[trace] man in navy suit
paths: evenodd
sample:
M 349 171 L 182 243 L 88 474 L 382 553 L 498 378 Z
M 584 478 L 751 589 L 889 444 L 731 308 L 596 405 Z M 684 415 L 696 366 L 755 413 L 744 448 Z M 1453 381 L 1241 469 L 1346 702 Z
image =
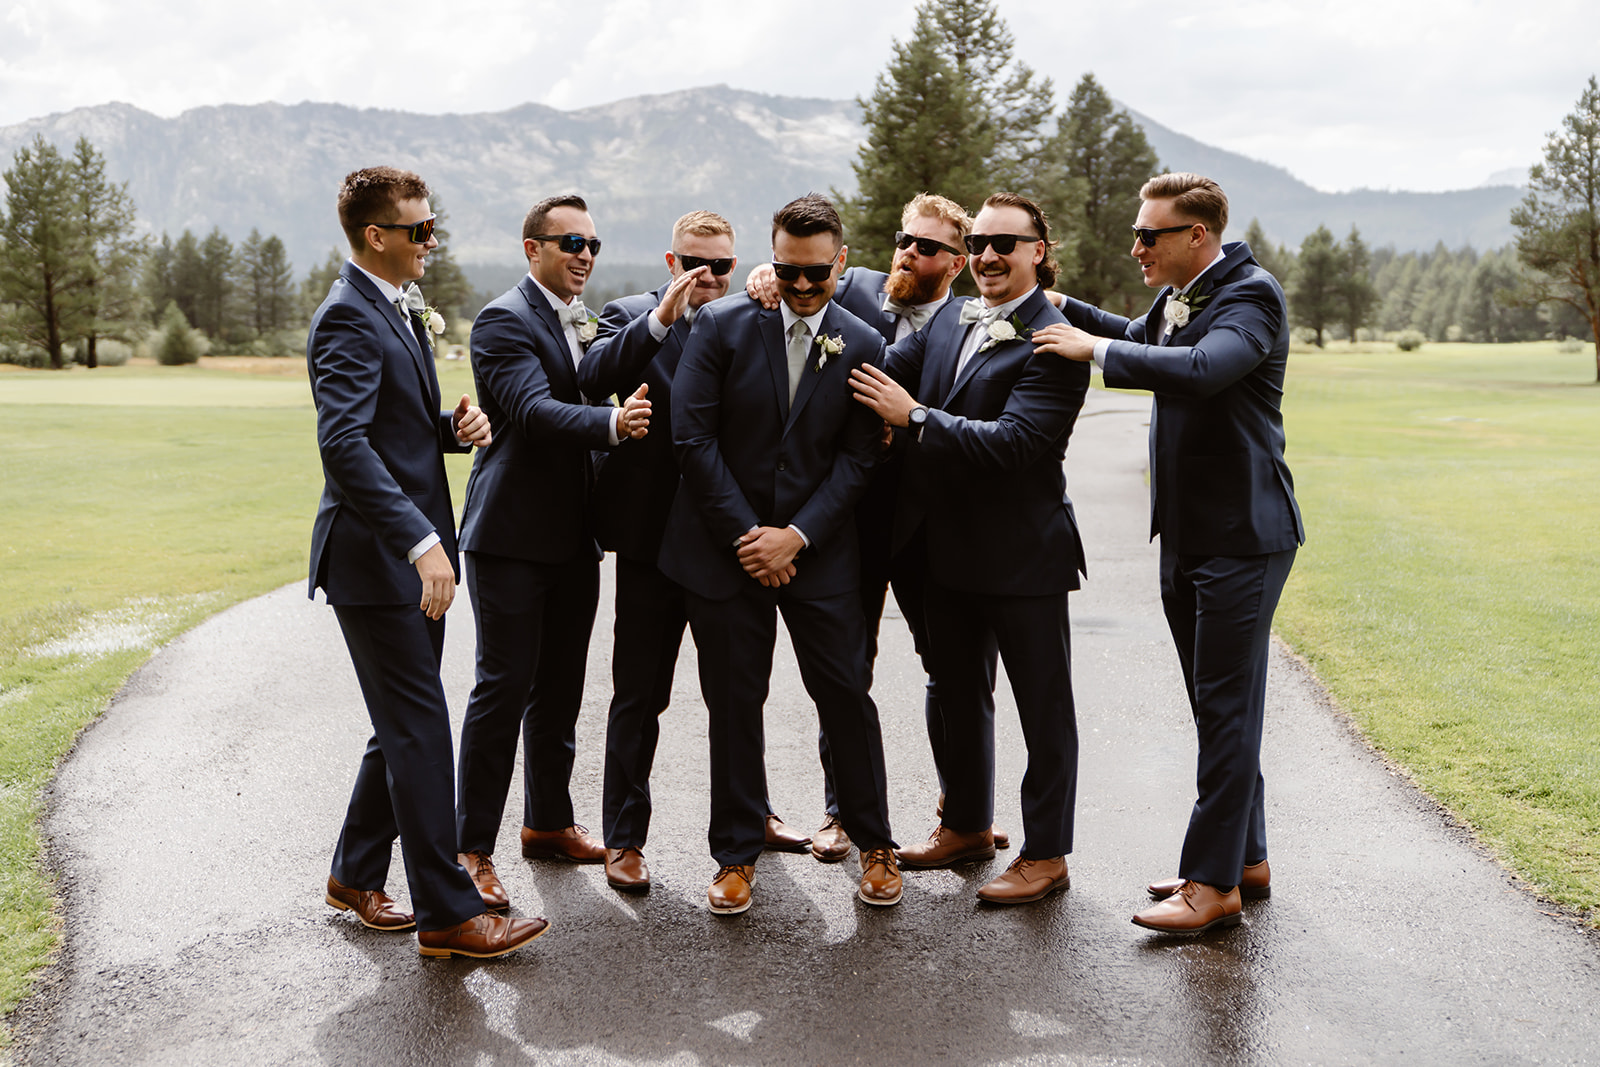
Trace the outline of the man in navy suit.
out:
M 323 587 L 344 634 L 374 729 L 360 765 L 328 878 L 326 901 L 335 908 L 354 911 L 366 926 L 384 931 L 417 928 L 420 952 L 428 956 L 497 956 L 511 951 L 547 930 L 544 919 L 510 919 L 488 913 L 467 873 L 456 861 L 448 710 L 439 675 L 446 611 L 455 597 L 456 538 L 442 451 L 462 452 L 492 443 L 488 420 L 464 395 L 452 411 L 441 411 L 439 386 L 420 311 L 432 316 L 412 282 L 423 276 L 426 254 L 437 246 L 425 182 L 410 172 L 379 166 L 347 174 L 339 191 L 338 214 L 353 251 L 310 324 L 307 355 L 325 483 L 313 530 L 309 593 Z M 394 837 L 399 836 L 415 917 L 400 910 L 384 891 Z
M 597 336 L 579 367 L 579 385 L 587 396 L 627 395 L 646 385 L 652 404 L 652 433 L 635 444 L 609 456 L 596 476 L 595 525 L 601 547 L 616 553 L 616 606 L 613 651 L 613 697 L 608 716 L 602 817 L 607 883 L 623 892 L 648 892 L 651 877 L 643 855 L 651 813 L 649 778 L 659 735 L 659 717 L 669 705 L 677 657 L 687 620 L 682 589 L 661 574 L 657 565 L 663 530 L 680 479 L 669 426 L 671 383 L 696 311 L 726 294 L 736 262 L 734 229 L 720 214 L 695 210 L 676 220 L 665 261 L 672 279 L 655 290 L 608 302 L 601 314 Z M 810 839 L 789 829 L 769 808 L 765 823 L 765 847 L 793 851 L 808 848 Z
M 968 263 L 963 242 L 973 223 L 965 210 L 946 197 L 921 192 L 905 204 L 889 273 L 858 266 L 843 271 L 833 297 L 834 301 L 880 331 L 887 345 L 897 343 L 919 330 L 950 297 L 950 287 Z M 861 603 L 867 631 L 869 675 L 878 651 L 877 637 L 890 584 L 928 676 L 923 702 L 930 740 L 940 737 L 937 687 L 928 658 L 923 612 L 923 560 L 893 554 L 892 526 L 901 479 L 902 453 L 891 449 L 880 461 L 854 515 L 862 563 Z M 829 767 L 826 737 L 819 734 L 819 747 L 824 769 L 825 817 L 811 844 L 813 856 L 827 863 L 848 856 L 850 842 L 837 818 L 837 804 Z M 770 308 L 778 305 L 778 291 L 769 265 L 756 268 L 747 282 L 747 291 Z M 933 755 L 940 786 L 939 812 L 943 809 L 942 752 L 935 748 Z M 1009 847 L 1009 835 L 998 827 L 993 828 L 996 848 Z
M 773 215 L 773 255 L 783 303 L 775 312 L 739 295 L 700 308 L 673 381 L 672 430 L 683 478 L 663 538 L 660 570 L 685 589 L 688 614 L 698 651 L 702 692 L 710 717 L 712 798 L 709 844 L 720 867 L 707 893 L 715 913 L 736 914 L 750 907 L 755 862 L 764 844 L 765 793 L 762 710 L 768 690 L 778 613 L 789 629 L 804 686 L 815 703 L 830 749 L 842 823 L 861 850 L 860 899 L 873 905 L 898 903 L 901 882 L 888 820 L 884 760 L 876 708 L 868 694 L 864 628 L 858 600 L 859 556 L 850 516 L 868 479 L 878 443 L 878 421 L 851 400 L 848 370 L 877 360 L 884 346 L 878 332 L 829 301 L 847 253 L 837 212 L 826 199 L 812 194 L 792 202 Z
M 1304 531 L 1284 453 L 1285 439 L 1280 407 L 1289 341 L 1285 301 L 1277 280 L 1255 263 L 1245 243 L 1221 244 L 1228 211 L 1227 197 L 1216 183 L 1199 175 L 1176 173 L 1157 176 L 1143 186 L 1132 251 L 1147 286 L 1161 290 L 1147 315 L 1131 321 L 1068 299 L 1063 309 L 1070 323 L 1036 333 L 1039 350 L 1102 366 L 1108 387 L 1147 389 L 1155 394 L 1150 436 L 1152 538 L 1159 534 L 1162 602 L 1181 664 L 1199 738 L 1196 798 L 1176 879 L 1150 883 L 1157 903 L 1134 916 L 1134 923 L 1163 932 L 1192 933 L 1241 921 L 1241 896 L 1266 896 L 1270 891 L 1260 754 L 1271 621 Z
M 494 429 L 494 442 L 477 455 L 467 486 L 460 539 L 477 625 L 476 681 L 464 717 L 459 761 L 457 830 L 462 860 L 491 908 L 509 905 L 491 861 L 512 775 L 519 731 L 523 739 L 525 799 L 521 843 L 524 856 L 586 863 L 604 860 L 604 846 L 575 821 L 569 789 L 589 639 L 598 598 L 600 552 L 594 536 L 590 500 L 594 475 L 591 450 L 610 448 L 647 432 L 650 405 L 643 387 L 620 406 L 581 393 L 576 369 L 598 325 L 579 299 L 600 248 L 593 222 L 581 197 L 569 195 L 543 199 L 527 213 L 522 232 L 529 275 L 479 313 L 472 330 L 472 363 L 481 401 Z
M 906 428 L 906 466 L 895 523 L 896 549 L 925 560 L 925 617 L 940 714 L 930 743 L 943 755 L 946 792 L 941 821 L 927 841 L 899 851 L 906 867 L 944 867 L 993 857 L 994 691 L 997 657 L 1004 658 L 1029 752 L 1021 791 L 1025 841 L 1016 861 L 977 892 L 981 900 L 1002 905 L 1035 901 L 1070 884 L 1065 856 L 1072 848 L 1078 745 L 1071 683 L 1067 593 L 1078 587 L 1084 559 L 1061 468 L 1067 443 L 1088 386 L 1088 369 L 1034 355 L 1028 334 L 1063 319 L 1043 294 L 1056 275 L 1047 220 L 1036 204 L 1016 194 L 996 193 L 985 202 L 966 240 L 980 300 L 954 301 L 937 311 L 925 327 L 889 350 L 882 370 L 870 366 L 853 374 L 859 398 L 893 427 Z

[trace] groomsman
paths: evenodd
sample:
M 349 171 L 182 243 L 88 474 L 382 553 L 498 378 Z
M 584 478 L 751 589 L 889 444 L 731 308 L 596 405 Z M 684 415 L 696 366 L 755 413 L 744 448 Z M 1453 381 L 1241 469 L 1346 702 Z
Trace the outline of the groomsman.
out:
M 1150 433 L 1151 537 L 1159 536 L 1162 604 L 1176 646 L 1198 734 L 1197 795 L 1175 878 L 1148 885 L 1157 903 L 1133 916 L 1134 923 L 1157 931 L 1188 934 L 1241 921 L 1241 898 L 1270 894 L 1260 754 L 1271 621 L 1304 531 L 1287 463 L 1280 405 L 1290 340 L 1285 300 L 1278 282 L 1255 262 L 1244 242 L 1222 244 L 1229 202 L 1216 182 L 1195 174 L 1169 172 L 1143 186 L 1131 254 L 1138 262 L 1146 285 L 1160 291 L 1146 316 L 1130 321 L 1068 298 L 1063 309 L 1070 323 L 1042 330 L 1033 337 L 1040 351 L 1102 366 L 1107 386 L 1154 392 Z
M 336 206 L 352 252 L 310 324 L 307 356 L 325 484 L 314 525 L 308 591 L 323 588 L 344 634 L 374 729 L 357 774 L 326 887 L 326 902 L 378 930 L 416 929 L 423 956 L 499 956 L 533 940 L 549 927 L 543 918 L 511 919 L 488 913 L 466 871 L 457 863 L 452 822 L 449 714 L 439 675 L 446 611 L 455 597 L 456 538 L 442 451 L 462 452 L 492 444 L 489 420 L 463 395 L 453 411 L 441 411 L 440 389 L 420 312 L 430 314 L 415 285 L 436 242 L 426 183 L 412 172 L 375 166 L 345 176 Z M 399 836 L 415 916 L 401 910 L 384 890 L 393 842 Z
M 1002 656 L 1017 704 L 1029 757 L 1021 791 L 1025 840 L 1017 861 L 978 891 L 979 898 L 998 905 L 1031 902 L 1070 884 L 1065 856 L 1072 847 L 1078 745 L 1071 685 L 1067 592 L 1077 588 L 1084 557 L 1063 478 L 1064 451 L 1088 385 L 1088 369 L 1035 356 L 1028 338 L 1033 331 L 1063 319 L 1043 294 L 1056 275 L 1047 221 L 1035 203 L 1018 195 L 998 192 L 986 201 L 965 240 L 980 299 L 955 301 L 937 310 L 926 326 L 889 350 L 883 368 L 863 367 L 852 374 L 859 399 L 893 426 L 906 429 L 906 467 L 895 522 L 895 548 L 926 560 L 925 613 L 930 661 L 937 679 L 942 737 L 930 738 L 937 752 L 942 745 L 946 794 L 940 823 L 927 841 L 898 851 L 906 867 L 942 867 L 994 857 L 994 669 Z
M 859 559 L 851 518 L 876 456 L 879 424 L 852 401 L 847 372 L 882 355 L 883 340 L 871 327 L 830 302 L 846 257 L 838 214 L 827 200 L 813 194 L 792 202 L 773 215 L 773 258 L 783 304 L 775 312 L 742 297 L 710 303 L 700 309 L 673 381 L 672 425 L 683 480 L 669 515 L 661 557 L 662 572 L 685 588 L 688 614 L 699 656 L 702 693 L 710 715 L 712 798 L 709 844 L 720 867 L 708 891 L 710 908 L 723 915 L 749 908 L 755 861 L 762 849 L 765 812 L 762 710 L 769 687 L 777 614 L 787 623 L 804 683 L 829 740 L 842 824 L 861 849 L 860 899 L 887 906 L 901 899 L 901 881 L 888 820 L 884 760 L 876 708 L 868 694 L 864 627 L 858 601 Z
M 651 813 L 649 778 L 659 735 L 659 717 L 669 705 L 678 652 L 687 620 L 682 589 L 658 570 L 662 535 L 679 480 L 669 418 L 672 380 L 697 309 L 726 294 L 736 262 L 733 227 L 721 216 L 708 211 L 693 211 L 676 220 L 665 260 L 672 279 L 655 290 L 609 302 L 601 313 L 597 336 L 578 368 L 579 385 L 587 396 L 627 395 L 645 387 L 652 402 L 653 431 L 644 439 L 608 457 L 597 475 L 594 504 L 596 531 L 602 547 L 616 553 L 616 615 L 613 650 L 613 694 L 607 726 L 603 812 L 606 877 L 612 887 L 625 892 L 648 892 L 651 878 L 643 854 Z M 769 808 L 765 824 L 765 847 L 790 851 L 806 849 L 810 839 L 789 829 Z
M 477 628 L 476 681 L 464 715 L 458 773 L 457 834 L 463 862 L 490 908 L 509 906 L 492 859 L 514 766 L 519 729 L 523 739 L 525 799 L 521 843 L 524 856 L 587 863 L 604 860 L 604 846 L 575 821 L 569 790 L 588 645 L 598 598 L 600 554 L 590 517 L 594 449 L 606 449 L 647 433 L 650 405 L 643 387 L 619 406 L 581 394 L 576 372 L 598 323 L 579 300 L 601 245 L 584 200 L 574 194 L 543 199 L 526 214 L 522 243 L 530 271 L 519 284 L 486 306 L 474 322 L 471 341 L 474 378 L 494 431 L 493 445 L 478 454 L 468 481 L 461 536 L 467 585 L 473 602 Z
M 922 327 L 949 298 L 950 287 L 968 262 L 962 243 L 973 222 L 964 209 L 944 196 L 921 192 L 904 206 L 889 273 L 858 266 L 845 270 L 832 299 L 879 331 L 888 345 L 900 341 Z M 877 657 L 879 628 L 890 584 L 928 676 L 924 710 L 940 785 L 940 811 L 943 792 L 942 747 L 936 683 L 928 660 L 923 611 L 923 561 L 919 558 L 896 557 L 892 551 L 892 524 L 900 485 L 903 455 L 891 449 L 882 458 L 854 515 L 862 562 L 861 603 L 866 624 L 869 672 Z M 825 735 L 818 735 L 824 773 L 825 818 L 812 840 L 812 855 L 826 863 L 848 856 L 850 842 L 839 821 Z M 779 294 L 769 265 L 753 270 L 746 289 L 769 307 L 777 307 Z M 997 826 L 994 830 L 996 848 L 1009 847 L 1009 836 Z

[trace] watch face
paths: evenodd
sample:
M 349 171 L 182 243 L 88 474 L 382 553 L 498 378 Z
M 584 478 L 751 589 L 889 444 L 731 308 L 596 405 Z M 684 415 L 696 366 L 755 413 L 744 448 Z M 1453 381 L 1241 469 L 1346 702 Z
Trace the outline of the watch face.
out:
M 927 416 L 927 408 L 924 406 L 919 406 L 912 409 L 909 413 L 908 420 L 910 424 L 919 426 L 925 423 Z

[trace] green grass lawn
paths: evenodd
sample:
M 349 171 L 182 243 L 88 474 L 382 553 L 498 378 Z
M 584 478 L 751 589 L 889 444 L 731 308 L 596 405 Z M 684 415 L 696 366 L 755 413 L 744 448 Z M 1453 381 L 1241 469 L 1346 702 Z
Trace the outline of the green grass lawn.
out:
M 1291 465 L 1309 532 L 1278 615 L 1278 632 L 1308 660 L 1367 735 L 1512 867 L 1550 897 L 1595 915 L 1600 903 L 1600 389 L 1594 382 L 1594 352 L 1562 354 L 1550 343 L 1500 346 L 1429 345 L 1413 353 L 1298 352 L 1292 357 L 1285 406 Z
M 226 606 L 305 577 L 311 524 L 322 483 L 315 445 L 315 419 L 301 361 L 221 361 L 185 368 L 131 367 L 59 372 L 0 369 L 0 1017 L 15 1006 L 58 937 L 49 884 L 39 871 L 39 792 L 81 729 L 103 710 L 111 696 L 157 646 Z M 439 363 L 446 400 L 471 390 L 465 363 Z M 458 505 L 471 457 L 446 457 Z

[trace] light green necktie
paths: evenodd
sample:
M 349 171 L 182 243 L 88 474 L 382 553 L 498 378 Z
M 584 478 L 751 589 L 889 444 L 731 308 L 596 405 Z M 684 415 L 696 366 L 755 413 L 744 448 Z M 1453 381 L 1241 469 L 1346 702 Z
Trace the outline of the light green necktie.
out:
M 788 387 L 788 398 L 792 406 L 800 379 L 805 367 L 810 347 L 810 329 L 803 320 L 797 320 L 788 331 L 787 359 L 789 376 Z

